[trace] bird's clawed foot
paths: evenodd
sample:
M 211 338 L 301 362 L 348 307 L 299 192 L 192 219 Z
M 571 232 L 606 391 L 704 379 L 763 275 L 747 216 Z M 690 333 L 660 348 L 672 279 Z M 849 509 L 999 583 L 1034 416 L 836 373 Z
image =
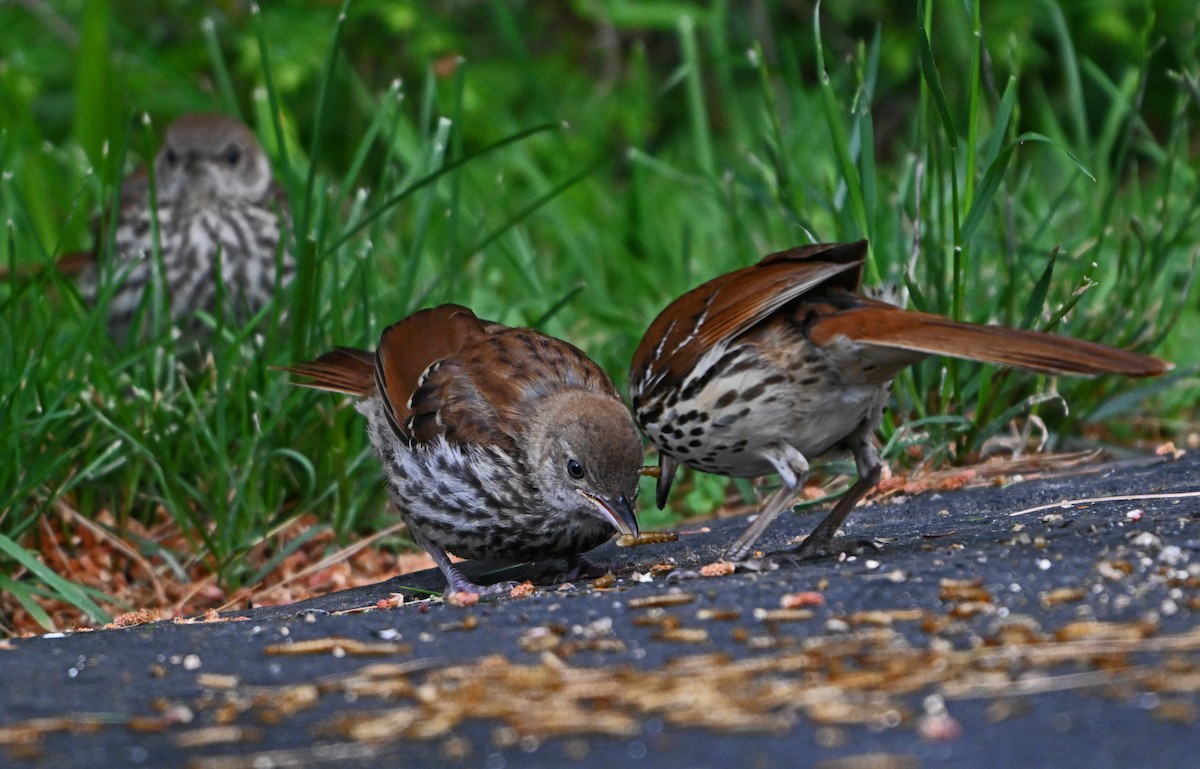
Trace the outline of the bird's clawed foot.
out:
M 754 558 L 746 557 L 738 559 L 726 556 L 740 571 L 763 572 L 773 571 L 785 566 L 794 567 L 805 561 L 827 556 L 847 555 L 859 557 L 882 552 L 884 542 L 876 539 L 862 538 L 840 542 L 836 542 L 828 538 L 820 538 L 810 535 L 798 545 L 791 549 Z
M 447 577 L 448 587 L 442 598 L 449 604 L 462 606 L 471 605 L 484 598 L 508 595 L 519 583 L 515 581 L 505 581 L 487 585 L 480 585 L 472 582 L 455 567 L 444 571 Z
M 595 579 L 603 576 L 609 571 L 604 567 L 600 566 L 583 555 L 577 555 L 567 559 L 566 570 L 554 581 L 561 583 L 569 582 L 581 578 Z
M 871 538 L 859 538 L 837 542 L 832 539 L 818 539 L 811 535 L 796 547 L 772 556 L 778 558 L 786 558 L 791 563 L 796 563 L 800 561 L 825 556 L 854 556 L 858 557 L 883 552 L 883 541 Z

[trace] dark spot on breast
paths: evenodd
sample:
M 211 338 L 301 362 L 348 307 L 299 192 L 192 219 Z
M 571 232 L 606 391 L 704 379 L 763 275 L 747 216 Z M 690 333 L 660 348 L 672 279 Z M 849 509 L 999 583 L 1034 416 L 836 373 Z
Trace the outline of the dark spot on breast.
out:
M 733 349 L 725 353 L 712 368 L 715 370 L 723 370 L 733 365 L 744 356 L 742 349 Z
M 742 397 L 746 400 L 754 400 L 761 396 L 765 392 L 766 386 L 762 381 L 742 391 Z
M 738 397 L 738 392 L 735 390 L 730 390 L 726 392 L 716 401 L 715 406 L 718 408 L 723 408 L 732 404 Z
M 755 360 L 754 360 L 748 356 L 745 356 L 731 367 L 730 367 L 726 373 L 726 375 L 732 376 L 746 372 L 754 368 L 756 364 Z
M 653 406 L 644 410 L 640 409 L 637 401 L 635 398 L 634 407 L 638 412 L 639 420 L 643 425 L 655 423 L 663 413 L 663 407 L 660 401 Z
M 705 430 L 704 426 L 697 426 L 692 428 L 688 433 L 692 436 L 699 436 L 704 434 Z
M 694 399 L 708 385 L 711 380 L 721 372 L 719 366 L 712 366 L 704 374 L 690 381 L 682 391 L 682 397 L 685 399 Z

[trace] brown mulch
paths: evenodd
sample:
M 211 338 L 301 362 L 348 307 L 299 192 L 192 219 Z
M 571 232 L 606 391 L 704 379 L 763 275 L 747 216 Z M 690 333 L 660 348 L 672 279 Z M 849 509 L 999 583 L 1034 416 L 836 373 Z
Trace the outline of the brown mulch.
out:
M 204 549 L 189 539 L 164 509 L 159 510 L 151 526 L 131 519 L 119 527 L 110 510 L 103 510 L 93 518 L 85 516 L 61 501 L 21 543 L 58 574 L 76 584 L 91 588 L 113 598 L 100 605 L 114 616 L 113 626 L 204 616 L 214 617 L 216 612 L 288 603 L 353 587 L 374 584 L 394 575 L 433 567 L 433 560 L 423 552 L 394 553 L 370 546 L 380 535 L 339 547 L 333 532 L 310 514 L 296 518 L 270 533 L 240 559 L 249 571 L 264 567 L 290 543 L 316 526 L 324 528 L 277 563 L 259 584 L 228 589 L 218 582 L 214 560 L 206 554 L 188 556 Z M 0 632 L 18 636 L 38 634 L 47 630 L 10 594 L 0 592 Z M 38 597 L 38 603 L 59 630 L 82 628 L 95 624 L 80 609 L 58 599 Z M 11 576 L 21 580 L 22 571 Z

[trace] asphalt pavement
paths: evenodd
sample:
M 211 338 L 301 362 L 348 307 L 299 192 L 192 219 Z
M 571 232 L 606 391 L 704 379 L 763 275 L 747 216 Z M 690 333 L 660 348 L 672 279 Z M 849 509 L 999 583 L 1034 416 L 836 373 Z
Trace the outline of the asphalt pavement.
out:
M 167 623 L 14 640 L 0 645 L 0 765 L 23 767 L 426 767 L 821 767 L 825 769 L 908 769 L 918 767 L 1200 767 L 1200 452 L 1180 457 L 1140 457 L 952 491 L 928 492 L 859 508 L 848 523 L 848 538 L 875 538 L 881 547 L 760 571 L 727 572 L 719 553 L 746 522 L 744 516 L 685 528 L 676 542 L 623 549 L 610 542 L 593 554 L 615 574 L 611 584 L 542 585 L 527 596 L 452 608 L 426 596 L 443 582 L 432 570 L 284 607 L 264 607 L 209 622 Z M 771 552 L 797 540 L 820 519 L 815 511 L 782 516 L 759 545 Z M 543 577 L 546 565 L 507 568 L 472 563 L 467 573 L 482 580 Z

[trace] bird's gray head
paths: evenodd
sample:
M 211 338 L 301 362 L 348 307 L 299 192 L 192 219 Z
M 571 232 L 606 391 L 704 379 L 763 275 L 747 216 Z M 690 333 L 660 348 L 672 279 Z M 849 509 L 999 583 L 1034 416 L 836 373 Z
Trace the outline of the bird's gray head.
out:
M 236 201 L 258 201 L 268 194 L 273 183 L 270 163 L 254 135 L 245 125 L 233 118 L 216 114 L 196 113 L 182 116 L 169 125 L 163 145 L 155 159 L 157 195 L 161 201 L 174 201 L 185 195 Z
M 557 509 L 604 520 L 622 534 L 638 534 L 638 527 L 634 511 L 643 461 L 643 448 L 627 409 L 616 397 L 580 390 L 554 394 L 541 399 L 528 432 L 527 454 L 530 468 L 544 501 Z

